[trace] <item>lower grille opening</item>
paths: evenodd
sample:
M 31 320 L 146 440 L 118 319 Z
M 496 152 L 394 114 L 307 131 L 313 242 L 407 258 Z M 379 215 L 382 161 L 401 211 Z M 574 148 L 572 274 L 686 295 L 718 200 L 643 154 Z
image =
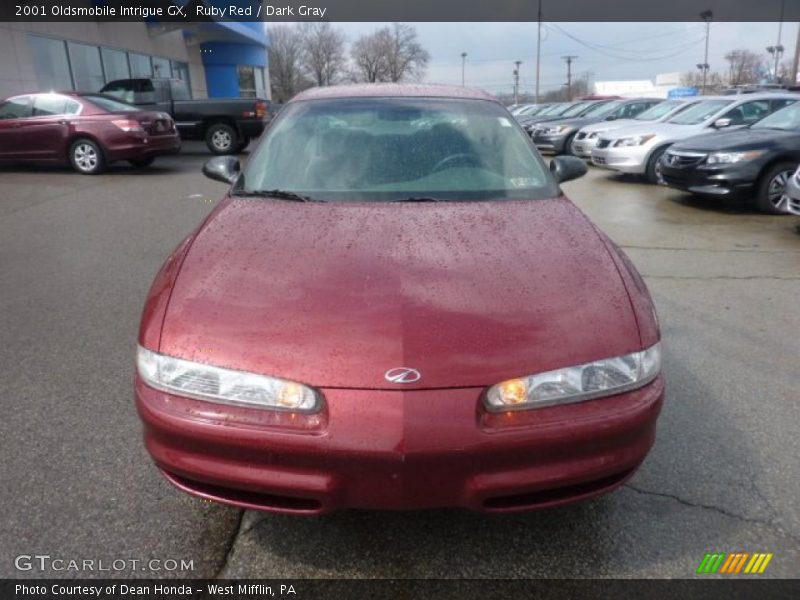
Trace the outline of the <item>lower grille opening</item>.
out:
M 237 504 L 246 504 L 267 509 L 294 511 L 308 511 L 312 512 L 319 511 L 322 507 L 321 503 L 314 499 L 270 494 L 230 488 L 202 482 L 185 478 L 174 473 L 165 471 L 166 476 L 179 487 L 202 496 L 226 502 Z
M 634 472 L 635 467 L 616 474 L 597 480 L 551 489 L 522 494 L 489 498 L 484 501 L 483 506 L 487 509 L 506 509 L 531 507 L 574 498 L 612 488 L 623 481 Z

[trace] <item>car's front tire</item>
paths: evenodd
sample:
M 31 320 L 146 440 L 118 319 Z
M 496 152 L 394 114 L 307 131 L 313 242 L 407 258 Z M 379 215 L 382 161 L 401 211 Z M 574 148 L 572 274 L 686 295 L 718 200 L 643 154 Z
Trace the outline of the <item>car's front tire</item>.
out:
M 774 165 L 764 172 L 759 180 L 754 201 L 755 207 L 760 211 L 769 214 L 784 215 L 789 214 L 788 207 L 788 198 L 786 194 L 786 184 L 797 168 L 796 164 L 788 162 L 782 162 Z
M 207 146 L 211 152 L 217 155 L 228 155 L 236 153 L 241 140 L 236 130 L 230 125 L 223 123 L 212 124 L 207 130 L 205 138 Z
M 100 173 L 105 169 L 105 162 L 101 147 L 95 142 L 89 139 L 78 139 L 70 146 L 69 155 L 70 163 L 74 170 L 82 174 L 92 175 Z
M 653 151 L 648 161 L 645 173 L 647 181 L 654 184 L 660 183 L 661 179 L 660 166 L 660 160 L 668 146 L 664 146 Z

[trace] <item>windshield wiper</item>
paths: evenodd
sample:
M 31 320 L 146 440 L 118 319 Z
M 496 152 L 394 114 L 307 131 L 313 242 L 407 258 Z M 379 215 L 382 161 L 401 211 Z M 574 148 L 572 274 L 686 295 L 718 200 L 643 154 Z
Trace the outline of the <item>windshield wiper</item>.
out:
M 443 200 L 439 198 L 428 196 L 412 196 L 410 197 L 391 200 L 391 202 L 442 202 Z
M 272 190 L 238 190 L 232 195 L 243 197 L 257 197 L 274 198 L 291 201 L 300 202 L 322 202 L 319 200 L 293 192 L 279 189 L 274 189 Z

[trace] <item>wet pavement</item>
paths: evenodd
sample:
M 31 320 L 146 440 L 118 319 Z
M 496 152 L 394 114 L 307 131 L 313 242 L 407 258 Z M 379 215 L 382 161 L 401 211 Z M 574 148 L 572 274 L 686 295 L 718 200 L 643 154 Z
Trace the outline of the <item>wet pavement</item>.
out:
M 165 256 L 210 210 L 225 187 L 202 177 L 198 170 L 208 155 L 188 144 L 188 153 L 160 160 L 147 172 L 120 167 L 98 177 L 78 176 L 64 169 L 0 168 L 0 376 L 4 417 L 0 423 L 0 498 L 7 515 L 0 526 L 0 576 L 77 576 L 73 573 L 16 571 L 14 557 L 39 553 L 69 559 L 193 559 L 194 570 L 160 571 L 137 569 L 139 576 L 308 577 L 691 577 L 706 552 L 774 552 L 766 576 L 798 577 L 800 513 L 797 461 L 800 450 L 797 380 L 800 276 L 800 236 L 795 231 L 796 218 L 759 215 L 741 206 L 694 200 L 677 192 L 624 179 L 597 170 L 563 187 L 576 203 L 627 252 L 643 274 L 658 306 L 663 331 L 668 394 L 654 450 L 636 476 L 618 491 L 594 501 L 542 512 L 491 517 L 457 510 L 393 513 L 348 511 L 320 517 L 301 518 L 240 511 L 192 499 L 167 485 L 146 457 L 131 396 L 134 345 L 141 306 L 149 285 Z

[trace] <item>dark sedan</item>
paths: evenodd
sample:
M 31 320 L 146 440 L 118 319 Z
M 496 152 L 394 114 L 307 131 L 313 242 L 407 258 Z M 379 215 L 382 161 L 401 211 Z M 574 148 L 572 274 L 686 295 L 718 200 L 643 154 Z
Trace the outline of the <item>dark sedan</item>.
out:
M 600 103 L 578 116 L 570 116 L 548 121 L 533 130 L 534 142 L 539 150 L 558 154 L 571 153 L 571 145 L 581 127 L 608 120 L 629 119 L 634 117 L 664 100 L 657 98 L 638 98 L 629 100 L 616 100 Z
M 609 100 L 595 100 L 593 101 L 581 101 L 572 103 L 567 105 L 566 109 L 545 114 L 541 113 L 532 119 L 520 123 L 529 135 L 533 136 L 535 130 L 539 124 L 565 119 L 580 117 L 610 102 Z
M 714 133 L 693 137 L 670 147 L 661 158 L 661 176 L 665 184 L 700 196 L 720 198 L 741 198 L 750 200 L 758 210 L 773 214 L 788 214 L 786 184 L 800 162 L 800 102 L 795 102 L 746 128 L 722 133 Z
M 102 172 L 109 163 L 125 160 L 138 167 L 147 167 L 159 155 L 179 152 L 181 141 L 172 118 L 166 113 L 140 110 L 103 94 L 65 93 L 35 93 L 12 97 L 0 103 L 0 163 L 43 163 L 70 164 L 78 173 L 95 174 Z

